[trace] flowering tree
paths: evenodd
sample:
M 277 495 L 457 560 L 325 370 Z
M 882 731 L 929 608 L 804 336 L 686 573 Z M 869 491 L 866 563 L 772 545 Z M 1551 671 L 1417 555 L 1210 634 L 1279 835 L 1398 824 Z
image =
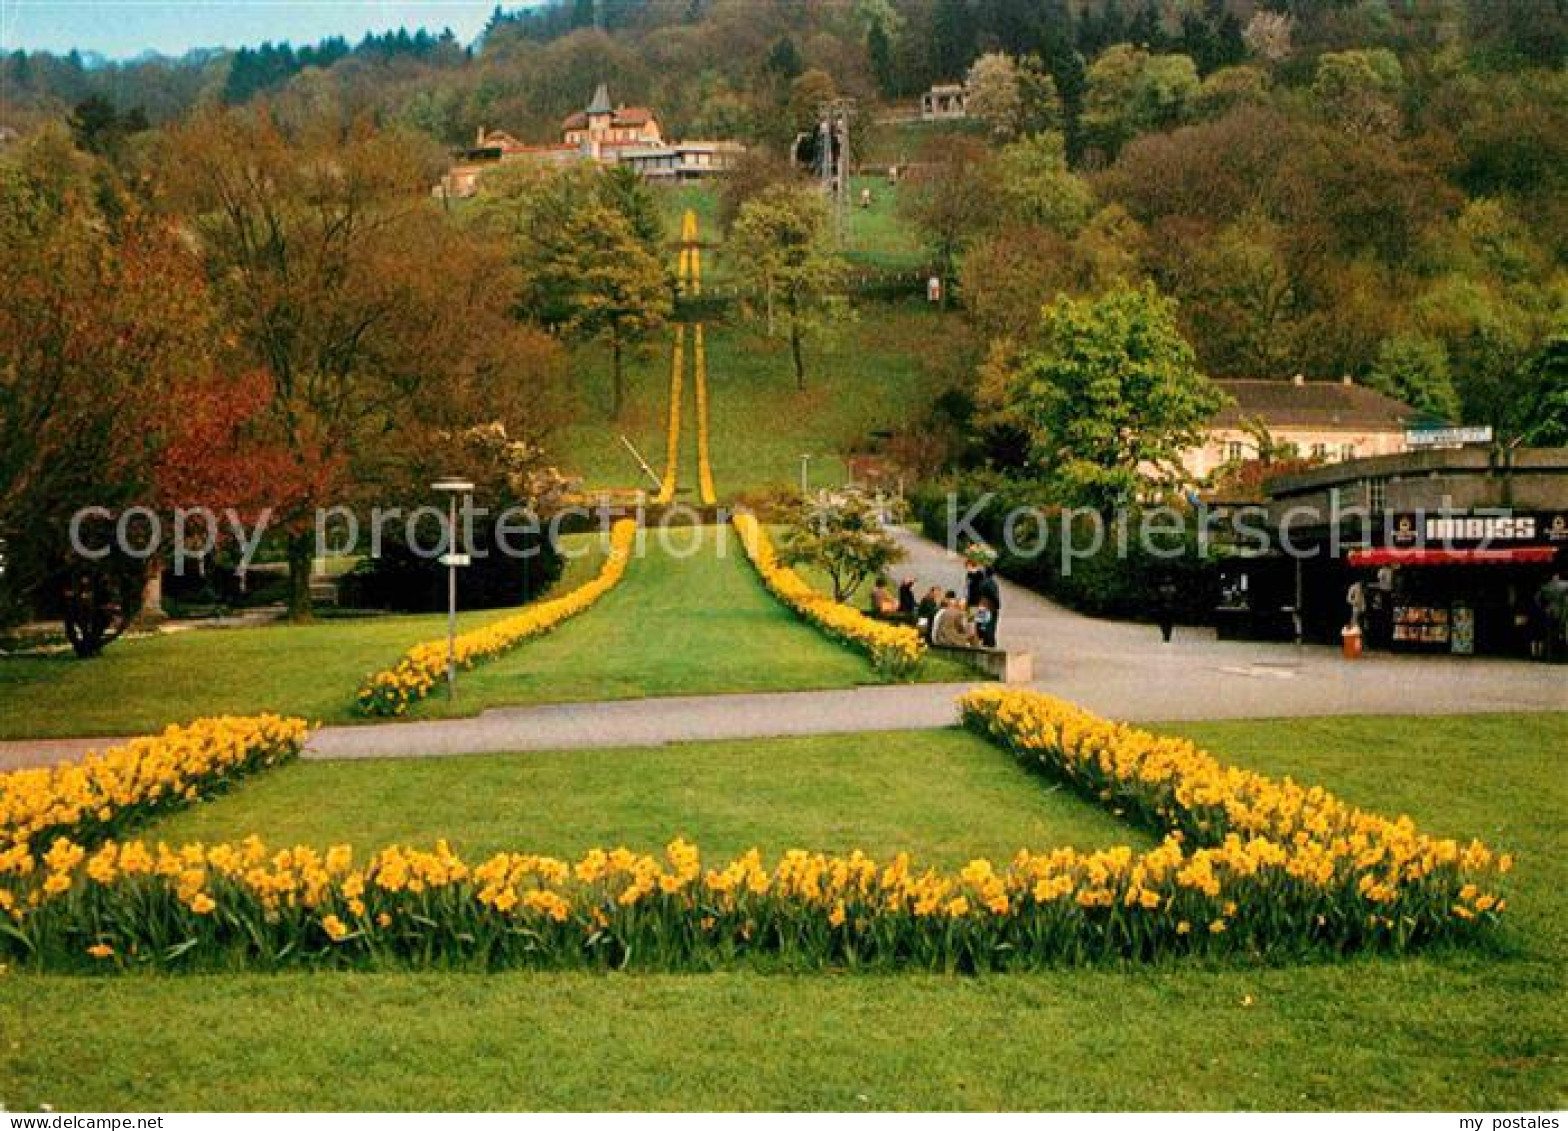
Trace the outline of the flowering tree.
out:
M 881 508 L 861 491 L 847 491 L 837 495 L 804 500 L 793 518 L 792 526 L 781 545 L 780 558 L 787 565 L 807 564 L 824 572 L 832 582 L 834 599 L 840 603 L 849 600 L 867 579 L 879 575 L 906 556 L 904 551 L 883 527 Z

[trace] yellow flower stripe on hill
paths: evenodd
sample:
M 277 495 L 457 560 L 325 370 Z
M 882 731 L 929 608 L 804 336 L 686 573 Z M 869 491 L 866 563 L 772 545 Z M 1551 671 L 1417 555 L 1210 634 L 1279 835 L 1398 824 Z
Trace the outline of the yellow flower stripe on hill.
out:
M 466 670 L 481 660 L 493 658 L 530 638 L 549 632 L 561 623 L 591 606 L 619 582 L 627 567 L 637 529 L 636 521 L 622 518 L 612 525 L 608 555 L 598 575 L 591 581 L 559 597 L 541 601 L 495 623 L 456 636 L 455 655 L 458 666 Z M 357 694 L 357 709 L 364 715 L 402 715 L 414 703 L 428 695 L 445 676 L 449 643 L 443 639 L 421 643 L 408 650 L 393 668 L 368 677 Z
M 276 765 L 295 756 L 304 743 L 308 729 L 304 720 L 263 715 L 255 717 L 201 719 L 89 755 L 77 762 L 0 774 L 0 850 L 27 852 L 29 844 L 45 845 L 62 836 L 80 844 L 93 844 L 155 814 L 178 808 L 250 773 Z
M 686 326 L 682 325 L 675 326 L 675 337 L 673 346 L 670 387 L 670 403 L 667 428 L 667 449 L 666 464 L 660 488 L 654 499 L 656 504 L 668 504 L 673 500 L 678 482 L 680 422 L 683 393 L 684 347 Z
M 813 588 L 791 569 L 779 562 L 768 534 L 751 513 L 733 515 L 732 524 L 765 586 L 780 600 L 827 634 L 866 652 L 879 672 L 890 678 L 904 678 L 912 673 L 925 654 L 925 645 L 916 629 L 875 620 Z
M 681 291 L 696 296 L 701 296 L 701 251 L 698 242 L 698 220 L 694 210 L 688 209 L 683 213 L 681 239 L 681 249 L 678 261 L 678 281 Z
M 704 331 L 704 325 L 699 323 L 694 326 L 694 375 L 697 421 L 697 446 L 700 501 L 707 506 L 717 502 L 709 452 L 709 439 L 708 394 Z

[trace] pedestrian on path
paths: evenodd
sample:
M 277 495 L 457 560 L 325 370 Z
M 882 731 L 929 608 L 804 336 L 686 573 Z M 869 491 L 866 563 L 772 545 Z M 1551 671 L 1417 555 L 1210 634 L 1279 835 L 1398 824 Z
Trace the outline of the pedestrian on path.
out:
M 943 604 L 943 592 L 940 586 L 933 585 L 919 602 L 916 608 L 916 624 L 925 639 L 929 644 L 935 619 Z
M 1536 604 L 1540 611 L 1545 631 L 1545 642 L 1543 658 L 1549 662 L 1568 662 L 1568 581 L 1564 580 L 1561 570 L 1555 570 L 1536 595 Z
M 1350 612 L 1348 627 L 1358 632 L 1362 631 L 1367 608 L 1367 601 L 1366 588 L 1362 580 L 1357 579 L 1348 587 L 1346 599 Z
M 993 568 L 981 558 L 975 557 L 967 560 L 966 583 L 966 605 L 976 616 L 981 644 L 989 648 L 996 648 L 997 632 L 1001 602 L 1000 590 Z M 982 609 L 987 615 L 982 617 L 978 615 Z
M 1178 589 L 1174 579 L 1167 574 L 1160 578 L 1156 587 L 1156 618 L 1163 643 L 1168 644 L 1172 641 L 1177 607 Z

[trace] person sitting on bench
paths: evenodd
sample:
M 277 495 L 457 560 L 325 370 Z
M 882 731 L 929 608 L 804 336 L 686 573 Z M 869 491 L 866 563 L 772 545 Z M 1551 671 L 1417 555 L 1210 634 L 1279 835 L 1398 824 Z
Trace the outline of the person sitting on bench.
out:
M 935 647 L 962 648 L 977 648 L 981 646 L 979 635 L 953 590 L 947 592 L 942 608 L 936 614 L 932 624 L 931 641 Z
M 870 595 L 870 611 L 872 616 L 881 619 L 890 619 L 897 616 L 898 610 L 898 602 L 890 588 L 887 579 L 880 578 L 875 582 Z

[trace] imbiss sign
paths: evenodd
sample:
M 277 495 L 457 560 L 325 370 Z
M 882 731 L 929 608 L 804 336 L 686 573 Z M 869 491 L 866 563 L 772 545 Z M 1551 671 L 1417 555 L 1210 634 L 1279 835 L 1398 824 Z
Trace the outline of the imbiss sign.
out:
M 1518 513 L 1494 511 L 1482 514 L 1436 514 L 1406 513 L 1392 516 L 1388 540 L 1395 546 L 1500 546 L 1568 543 L 1568 515 L 1561 513 Z

